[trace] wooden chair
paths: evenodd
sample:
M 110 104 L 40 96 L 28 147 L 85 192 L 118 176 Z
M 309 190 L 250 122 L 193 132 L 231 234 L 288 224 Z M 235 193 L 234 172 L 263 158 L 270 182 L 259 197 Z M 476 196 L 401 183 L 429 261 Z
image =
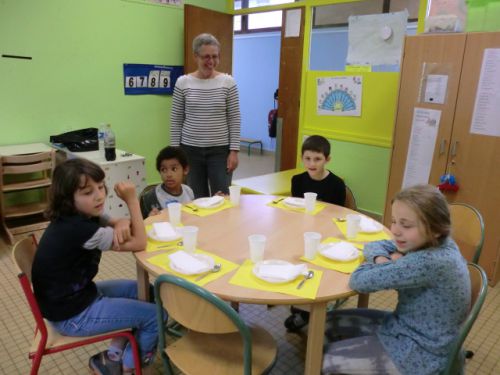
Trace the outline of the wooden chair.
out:
M 166 373 L 173 374 L 170 361 L 184 374 L 213 374 L 224 375 L 243 374 L 247 375 L 264 373 L 270 370 L 274 363 L 277 351 L 275 341 L 268 332 L 259 327 L 248 327 L 237 313 L 225 302 L 205 289 L 178 277 L 164 274 L 159 276 L 155 282 L 155 299 L 157 306 L 157 312 L 159 331 L 159 346 Z M 167 345 L 165 339 L 165 328 L 163 322 L 163 308 L 174 319 L 188 329 L 187 333 L 172 344 Z
M 463 255 L 467 260 L 477 264 L 479 260 L 481 253 L 484 240 L 484 223 L 481 213 L 474 207 L 465 203 L 452 203 L 449 205 L 452 227 L 452 237 L 457 243 Z
M 487 291 L 487 277 L 483 269 L 478 265 L 470 262 L 468 265 L 471 283 L 471 302 L 469 312 L 466 318 L 462 324 L 458 335 L 453 344 L 452 349 L 448 357 L 446 369 L 441 375 L 450 375 L 463 374 L 466 354 L 462 346 L 476 319 L 480 311 L 485 299 Z
M 51 184 L 51 178 L 55 163 L 55 150 L 44 152 L 0 157 L 0 216 L 3 229 L 7 237 L 7 241 L 12 245 L 15 241 L 13 236 L 46 228 L 48 221 L 42 216 L 48 204 L 48 189 Z
M 355 198 L 353 193 L 351 189 L 346 185 L 346 197 L 344 206 L 347 208 L 357 211 L 357 206 Z
M 141 369 L 141 362 L 138 345 L 131 329 L 114 331 L 98 335 L 86 337 L 76 337 L 64 336 L 60 334 L 43 318 L 39 307 L 34 295 L 31 284 L 31 273 L 32 265 L 36 250 L 36 241 L 33 235 L 18 241 L 14 246 L 12 253 L 12 258 L 17 270 L 20 283 L 34 318 L 36 326 L 35 336 L 29 352 L 29 358 L 32 360 L 31 375 L 38 374 L 39 367 L 43 356 L 118 337 L 123 337 L 127 339 L 132 347 L 136 374 L 142 374 Z

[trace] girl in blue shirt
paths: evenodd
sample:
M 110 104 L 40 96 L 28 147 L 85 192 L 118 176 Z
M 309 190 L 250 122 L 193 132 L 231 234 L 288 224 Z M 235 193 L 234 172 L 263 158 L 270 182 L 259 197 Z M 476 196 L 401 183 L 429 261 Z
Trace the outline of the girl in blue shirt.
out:
M 323 374 L 398 374 L 424 375 L 437 374 L 444 369 L 451 346 L 467 313 L 470 302 L 470 281 L 466 263 L 454 241 L 450 237 L 450 217 L 447 203 L 444 197 L 434 186 L 420 185 L 402 190 L 392 201 L 392 218 L 391 231 L 394 237 L 393 241 L 380 241 L 367 244 L 364 249 L 365 262 L 351 275 L 350 287 L 362 293 L 369 293 L 381 290 L 395 289 L 398 294 L 398 302 L 395 310 L 391 312 L 368 309 L 339 310 L 333 313 L 332 327 L 327 334 L 332 342 L 325 347 Z

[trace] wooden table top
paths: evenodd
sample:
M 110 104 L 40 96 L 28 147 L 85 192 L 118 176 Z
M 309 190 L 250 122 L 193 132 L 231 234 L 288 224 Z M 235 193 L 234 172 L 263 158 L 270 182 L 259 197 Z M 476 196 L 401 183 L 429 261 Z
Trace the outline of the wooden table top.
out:
M 267 240 L 264 259 L 277 259 L 289 261 L 295 264 L 299 263 L 304 250 L 303 233 L 307 231 L 315 231 L 322 234 L 322 238 L 333 237 L 344 238 L 333 221 L 333 217 L 344 217 L 352 210 L 329 204 L 315 216 L 268 206 L 275 197 L 263 195 L 242 195 L 239 206 L 223 210 L 210 216 L 202 217 L 182 212 L 182 224 L 187 225 L 194 225 L 199 227 L 197 248 L 210 252 L 241 265 L 249 256 L 248 235 L 253 234 L 263 234 L 267 236 Z M 235 271 L 205 285 L 205 288 L 225 300 L 248 303 L 273 304 L 311 304 L 311 300 L 278 293 L 250 289 L 228 284 Z M 308 263 L 309 268 L 323 270 L 323 275 L 315 302 L 332 300 L 356 294 L 347 286 L 350 275 L 322 268 Z M 137 262 L 150 274 L 156 276 L 166 271 L 147 262 L 147 258 L 161 254 L 163 251 L 146 252 L 134 252 Z M 165 209 L 161 214 L 145 219 L 146 224 L 158 221 L 168 221 L 168 213 Z

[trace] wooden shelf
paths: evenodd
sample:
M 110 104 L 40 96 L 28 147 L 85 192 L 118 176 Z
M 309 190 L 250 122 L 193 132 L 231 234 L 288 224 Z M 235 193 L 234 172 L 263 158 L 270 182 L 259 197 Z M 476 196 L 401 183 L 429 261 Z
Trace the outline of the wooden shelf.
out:
M 48 205 L 48 195 L 47 191 L 51 184 L 52 173 L 55 166 L 55 151 L 51 149 L 41 152 L 33 151 L 32 153 L 28 147 L 19 154 L 7 153 L 0 155 L 0 223 L 6 235 L 8 243 L 13 244 L 15 240 L 14 236 L 46 228 L 49 222 L 43 214 Z M 19 203 L 28 201 L 31 203 Z
M 37 202 L 33 203 L 18 205 L 14 205 L 6 207 L 4 213 L 5 218 L 9 219 L 10 218 L 21 217 L 43 213 L 47 207 L 47 202 Z
M 49 178 L 42 178 L 44 179 L 40 179 L 22 182 L 7 184 L 6 184 L 2 187 L 2 191 L 7 193 L 8 192 L 24 190 L 39 188 L 45 187 L 49 187 L 51 184 L 51 179 Z

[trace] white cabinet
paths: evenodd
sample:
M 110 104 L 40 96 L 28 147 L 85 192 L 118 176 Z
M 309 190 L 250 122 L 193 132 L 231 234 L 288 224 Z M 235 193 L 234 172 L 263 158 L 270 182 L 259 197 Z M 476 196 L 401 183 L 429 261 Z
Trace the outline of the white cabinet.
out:
M 135 184 L 137 194 L 139 195 L 146 186 L 146 179 L 145 158 L 135 154 L 128 153 L 122 150 L 116 149 L 116 161 L 106 161 L 101 151 L 77 152 L 72 152 L 66 149 L 59 149 L 66 153 L 67 158 L 72 158 L 79 157 L 87 159 L 101 166 L 106 175 L 105 182 L 108 189 L 108 194 L 105 209 L 105 213 L 113 217 L 130 217 L 127 206 L 120 198 L 116 196 L 113 188 L 116 183 L 122 181 L 129 181 Z

